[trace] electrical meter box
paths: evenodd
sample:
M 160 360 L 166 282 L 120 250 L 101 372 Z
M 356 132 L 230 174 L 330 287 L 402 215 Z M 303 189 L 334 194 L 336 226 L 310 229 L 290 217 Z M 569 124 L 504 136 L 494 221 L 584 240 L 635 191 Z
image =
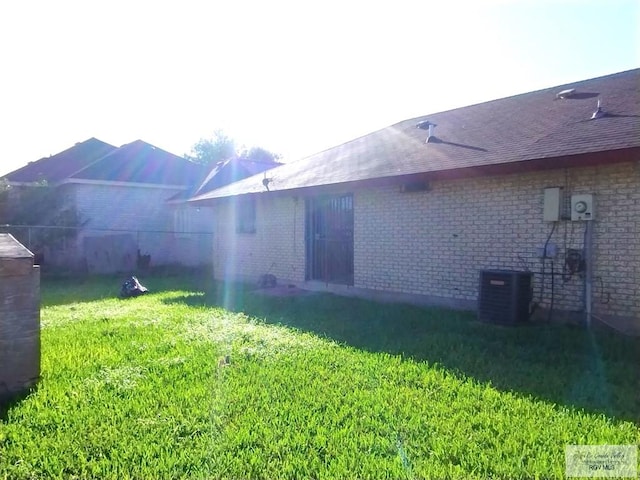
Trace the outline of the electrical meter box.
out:
M 595 216 L 594 205 L 594 198 L 592 194 L 582 194 L 578 195 L 572 195 L 571 200 L 571 221 L 587 221 L 594 220 Z

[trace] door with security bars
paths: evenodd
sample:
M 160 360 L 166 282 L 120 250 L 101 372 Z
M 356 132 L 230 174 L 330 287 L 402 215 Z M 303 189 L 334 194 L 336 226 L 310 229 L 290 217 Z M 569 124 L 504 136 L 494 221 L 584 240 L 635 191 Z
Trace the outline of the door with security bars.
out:
M 347 195 L 317 197 L 306 200 L 306 276 L 308 280 L 317 280 L 336 284 L 353 285 L 354 279 L 354 220 L 353 197 L 352 193 Z

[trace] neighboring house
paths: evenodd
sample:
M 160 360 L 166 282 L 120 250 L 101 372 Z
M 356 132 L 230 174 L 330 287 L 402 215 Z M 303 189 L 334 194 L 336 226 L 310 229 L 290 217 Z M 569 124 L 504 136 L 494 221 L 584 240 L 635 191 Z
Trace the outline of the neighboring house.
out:
M 573 312 L 585 316 L 585 276 L 579 256 L 584 254 L 585 232 L 592 235 L 592 312 L 599 318 L 640 322 L 640 70 L 633 70 L 407 120 L 307 158 L 292 162 L 261 174 L 192 198 L 192 204 L 214 206 L 214 271 L 217 278 L 256 281 L 260 274 L 273 273 L 281 282 L 351 294 L 372 295 L 473 309 L 478 299 L 479 271 L 490 269 L 527 270 L 534 271 L 534 301 L 547 309 L 553 305 L 554 317 Z M 572 195 L 593 195 L 592 220 L 571 221 Z M 538 257 L 546 244 L 549 258 Z
M 235 159 L 215 165 L 211 170 L 139 140 L 117 147 L 92 138 L 56 155 L 33 162 L 7 175 L 13 202 L 20 202 L 20 191 L 29 188 L 36 188 L 44 181 L 56 189 L 57 210 L 71 207 L 77 214 L 82 226 L 77 234 L 58 242 L 48 242 L 42 252 L 46 263 L 91 272 L 128 272 L 149 263 L 154 266 L 176 264 L 188 266 L 209 265 L 211 261 L 212 222 L 203 209 L 186 204 L 186 199 L 196 193 L 206 193 L 211 189 L 229 182 L 241 179 L 275 165 L 265 163 L 258 166 L 252 161 Z M 48 219 L 43 219 L 42 223 L 49 225 Z
M 213 190 L 251 176 L 258 174 L 262 174 L 268 170 L 272 169 L 281 165 L 280 163 L 274 160 L 258 160 L 241 156 L 237 156 L 227 160 L 218 162 L 213 166 L 204 180 L 192 194 L 191 196 L 203 195 Z
M 212 232 L 213 224 L 209 209 L 191 204 L 187 201 L 195 195 L 204 195 L 213 190 L 220 187 L 279 166 L 279 162 L 264 160 L 255 160 L 244 157 L 234 157 L 227 160 L 218 162 L 212 166 L 203 180 L 197 183 L 191 188 L 184 190 L 170 198 L 167 203 L 172 210 L 173 220 L 173 229 L 177 238 L 183 243 L 182 252 L 182 263 L 189 265 L 211 264 L 211 257 L 212 251 L 211 236 L 207 233 Z
M 166 202 L 171 197 L 189 188 L 203 176 L 203 167 L 139 140 L 117 148 L 92 138 L 58 154 L 30 163 L 24 167 L 8 174 L 6 178 L 12 187 L 25 188 L 43 180 L 56 189 L 56 198 L 59 208 L 74 208 L 83 227 L 76 234 L 61 242 L 47 243 L 42 251 L 46 263 L 93 272 L 131 271 L 150 257 L 151 265 L 183 263 L 183 252 L 190 244 L 172 233 L 173 219 Z M 48 224 L 48 219 L 43 219 L 41 223 Z
M 97 160 L 114 151 L 116 147 L 95 138 L 91 138 L 83 142 L 78 143 L 63 152 L 31 162 L 17 170 L 10 173 L 4 177 L 14 185 L 30 185 L 36 182 L 45 181 L 54 184 L 64 180 L 75 173 L 87 167 Z

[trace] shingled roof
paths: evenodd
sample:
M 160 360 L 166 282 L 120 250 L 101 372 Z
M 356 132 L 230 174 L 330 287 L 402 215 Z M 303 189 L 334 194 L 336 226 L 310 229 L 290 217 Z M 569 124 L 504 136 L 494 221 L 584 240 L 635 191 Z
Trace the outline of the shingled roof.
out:
M 200 196 L 223 186 L 274 168 L 282 164 L 273 160 L 256 160 L 240 156 L 236 156 L 229 159 L 215 163 L 212 167 L 206 166 L 210 169 L 204 180 L 195 184 L 193 188 L 177 193 L 167 201 L 179 203 L 184 202 L 195 196 Z
M 119 182 L 186 186 L 195 184 L 203 175 L 203 167 L 145 142 L 141 140 L 137 140 L 112 151 L 83 169 L 76 172 L 69 179 Z
M 74 146 L 59 153 L 30 163 L 19 169 L 7 174 L 5 178 L 12 183 L 31 183 L 43 181 L 50 183 L 56 183 L 67 178 L 71 175 L 93 163 L 98 159 L 115 150 L 116 147 L 95 138 L 91 138 L 83 142 L 77 143 Z
M 269 171 L 269 192 L 348 183 L 365 183 L 383 179 L 401 179 L 418 175 L 427 178 L 442 178 L 528 170 L 619 161 L 640 155 L 640 68 L 624 72 L 550 88 L 407 120 L 303 159 L 288 163 Z M 196 197 L 191 201 L 203 201 L 229 196 L 265 192 L 262 175 L 257 175 Z M 434 124 L 432 137 L 428 143 L 428 124 Z M 592 119 L 599 99 L 602 112 Z
M 197 189 L 196 194 L 202 194 L 231 183 L 239 179 L 246 178 L 263 172 L 281 165 L 278 161 L 259 161 L 241 157 L 233 157 L 231 159 L 217 163 L 212 169 L 207 177 Z
M 156 147 L 141 140 L 137 140 L 118 148 L 95 138 L 91 138 L 55 155 L 38 160 L 8 174 L 5 178 L 11 183 L 32 183 L 44 180 L 53 184 L 64 182 L 83 180 L 185 186 L 197 185 L 205 173 L 204 167 Z

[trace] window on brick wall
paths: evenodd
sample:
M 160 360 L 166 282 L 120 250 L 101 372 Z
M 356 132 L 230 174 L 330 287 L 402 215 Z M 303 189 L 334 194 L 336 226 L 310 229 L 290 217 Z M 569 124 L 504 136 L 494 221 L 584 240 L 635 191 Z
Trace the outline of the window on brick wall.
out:
M 255 197 L 251 196 L 237 199 L 236 204 L 236 233 L 256 233 L 256 202 Z

